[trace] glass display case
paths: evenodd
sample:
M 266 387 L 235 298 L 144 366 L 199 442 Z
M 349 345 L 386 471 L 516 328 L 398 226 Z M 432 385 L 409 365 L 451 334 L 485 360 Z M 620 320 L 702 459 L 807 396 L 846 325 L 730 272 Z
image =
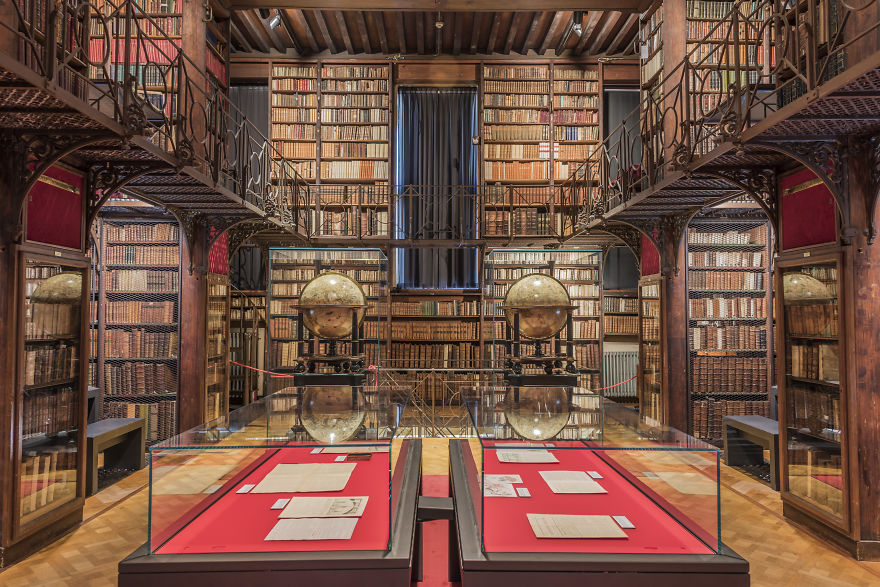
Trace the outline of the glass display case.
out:
M 463 585 L 476 585 L 499 579 L 497 573 L 510 573 L 516 585 L 534 584 L 535 580 L 571 581 L 573 577 L 558 574 L 572 573 L 589 583 L 588 574 L 595 573 L 595 579 L 622 585 L 641 585 L 674 572 L 683 585 L 719 578 L 724 585 L 748 585 L 748 564 L 721 543 L 719 450 L 680 431 L 660 425 L 615 402 L 574 387 L 486 387 L 471 390 L 467 406 L 478 442 L 451 442 L 450 461 Z
M 841 318 L 839 298 L 839 264 L 837 260 L 780 265 L 782 301 L 782 325 L 784 356 L 784 379 L 780 381 L 780 417 L 784 434 L 783 497 L 819 514 L 840 526 L 849 518 L 847 492 L 845 406 L 842 400 L 845 383 L 845 362 L 841 354 Z
M 13 426 L 15 441 L 15 466 L 8 477 L 13 482 L 11 510 L 15 521 L 10 542 L 17 541 L 79 511 L 81 516 L 84 460 L 86 362 L 82 360 L 87 333 L 88 317 L 87 310 L 88 264 L 85 259 L 73 261 L 21 250 L 19 255 L 20 265 L 19 332 L 22 339 L 19 348 L 14 407 L 9 406 L 9 413 L 15 415 L 18 423 Z
M 576 375 L 579 387 L 597 389 L 601 387 L 602 327 L 601 322 L 602 276 L 602 255 L 600 250 L 565 250 L 497 249 L 490 252 L 485 259 L 485 299 L 490 319 L 485 322 L 491 333 L 485 339 L 488 345 L 490 365 L 494 368 L 512 370 L 519 374 L 569 374 Z M 529 286 L 529 301 L 514 302 L 507 296 L 514 286 Z M 536 286 L 522 280 L 529 275 L 542 275 L 553 278 Z M 524 307 L 515 309 L 516 317 L 511 320 L 507 315 L 514 307 L 520 305 Z M 565 292 L 556 292 L 560 283 Z M 530 327 L 532 332 L 524 331 Z
M 394 439 L 408 399 L 406 392 L 392 386 L 360 387 L 294 387 L 261 399 L 150 448 L 149 535 L 145 545 L 120 564 L 119 585 L 143 584 L 144 580 L 161 577 L 164 585 L 204 579 L 206 573 L 231 573 L 245 585 L 277 584 L 285 579 L 319 584 L 342 577 L 357 581 L 357 573 L 379 572 L 390 584 L 409 585 L 420 466 L 420 441 Z
M 271 248 L 269 253 L 268 328 L 268 369 L 273 372 L 292 375 L 297 373 L 354 374 L 367 372 L 369 367 L 378 365 L 384 356 L 384 332 L 388 301 L 387 258 L 379 249 L 353 249 Z M 269 394 L 289 385 L 290 381 L 282 377 L 270 378 Z M 309 291 L 312 306 L 304 310 L 305 298 L 302 291 Z M 330 327 L 321 327 L 314 320 L 324 320 Z M 331 300 L 330 304 L 323 304 L 322 300 Z

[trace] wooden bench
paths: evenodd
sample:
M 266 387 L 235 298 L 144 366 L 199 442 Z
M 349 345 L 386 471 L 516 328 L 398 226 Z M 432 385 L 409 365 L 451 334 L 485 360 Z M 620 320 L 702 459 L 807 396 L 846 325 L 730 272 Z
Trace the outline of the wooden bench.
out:
M 745 415 L 743 416 L 724 416 L 723 420 L 724 434 L 724 449 L 725 461 L 728 466 L 739 466 L 760 465 L 764 463 L 763 449 L 769 449 L 770 477 L 770 485 L 772 489 L 779 491 L 779 426 L 778 421 L 756 415 Z
M 109 418 L 87 426 L 87 444 L 86 495 L 91 496 L 98 490 L 98 455 L 104 452 L 104 467 L 122 467 L 136 469 L 142 469 L 145 464 L 145 439 L 144 418 Z

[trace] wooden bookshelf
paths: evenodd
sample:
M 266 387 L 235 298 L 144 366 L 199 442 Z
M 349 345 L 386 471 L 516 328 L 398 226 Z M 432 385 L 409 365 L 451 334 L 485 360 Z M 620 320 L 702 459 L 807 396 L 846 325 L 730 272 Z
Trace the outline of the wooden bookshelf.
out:
M 663 30 L 663 7 L 662 2 L 657 2 L 642 15 L 640 19 L 639 37 L 640 47 L 640 67 L 641 83 L 643 90 L 648 90 L 657 85 L 660 79 L 664 64 L 663 47 L 664 43 Z
M 636 341 L 639 334 L 639 290 L 614 290 L 604 289 L 603 294 L 603 335 L 605 340 Z
M 315 181 L 317 177 L 318 131 L 318 64 L 272 63 L 270 88 L 271 120 L 271 137 L 278 152 L 289 161 L 296 171 L 307 181 Z
M 266 291 L 242 291 L 232 288 L 230 312 L 230 357 L 232 361 L 265 370 L 266 344 Z M 233 363 L 230 367 L 230 408 L 241 407 L 262 397 L 265 384 L 265 375 L 259 372 Z
M 591 156 L 600 141 L 600 91 L 599 67 L 595 65 L 571 64 L 555 63 L 553 67 L 552 109 L 553 147 L 552 151 L 553 165 L 553 179 L 558 182 L 568 180 L 580 164 Z
M 207 277 L 206 340 L 206 360 L 205 421 L 209 422 L 228 413 L 230 405 L 229 390 L 229 377 L 230 301 L 230 290 L 228 276 L 209 272 Z
M 387 186 L 359 185 L 322 186 L 312 199 L 312 208 L 309 212 L 311 221 L 312 233 L 315 237 L 332 237 L 336 239 L 344 237 L 361 240 L 367 239 L 388 238 L 390 227 L 389 221 L 390 209 L 389 191 Z
M 772 350 L 772 336 L 769 230 L 766 220 L 723 221 L 708 219 L 692 221 L 687 231 L 688 335 L 691 417 L 694 436 L 718 443 L 723 439 L 722 420 L 724 415 L 760 414 L 768 417 Z
M 641 415 L 657 422 L 662 422 L 663 416 L 661 400 L 662 396 L 661 390 L 663 373 L 662 362 L 661 311 L 661 299 L 662 281 L 658 274 L 642 278 L 639 283 L 639 375 L 638 379 L 639 411 Z
M 97 219 L 96 234 L 99 240 L 95 247 L 100 254 L 96 262 L 101 269 L 98 281 L 98 314 L 94 326 L 99 343 L 93 348 L 98 384 L 101 391 L 102 417 L 143 417 L 146 421 L 146 441 L 152 445 L 177 433 L 179 311 L 180 233 L 177 221 L 170 216 L 145 214 L 139 218 L 117 215 L 109 209 Z
M 219 20 L 215 18 L 206 22 L 206 58 L 205 69 L 209 77 L 224 93 L 228 91 L 229 81 L 229 68 L 231 23 L 231 19 Z

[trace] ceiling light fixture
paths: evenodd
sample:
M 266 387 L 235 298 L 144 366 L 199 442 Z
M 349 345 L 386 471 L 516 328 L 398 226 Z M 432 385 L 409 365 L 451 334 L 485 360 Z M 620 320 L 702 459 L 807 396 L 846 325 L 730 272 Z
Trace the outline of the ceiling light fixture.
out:
M 270 28 L 274 29 L 280 26 L 282 22 L 282 18 L 279 10 L 277 8 L 274 15 L 269 22 Z
M 574 11 L 572 19 L 573 21 L 572 31 L 579 36 L 582 34 L 582 24 L 584 16 L 584 11 Z

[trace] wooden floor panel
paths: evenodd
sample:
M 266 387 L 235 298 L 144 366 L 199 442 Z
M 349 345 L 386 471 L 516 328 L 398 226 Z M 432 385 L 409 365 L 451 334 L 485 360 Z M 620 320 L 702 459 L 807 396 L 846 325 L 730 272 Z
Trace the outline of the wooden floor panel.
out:
M 724 541 L 750 562 L 752 585 L 758 587 L 880 587 L 880 563 L 859 562 L 825 545 L 782 518 L 780 496 L 761 483 L 733 469 L 722 467 L 722 533 Z M 68 535 L 27 559 L 0 572 L 0 585 L 7 587 L 44 586 L 99 587 L 116 585 L 116 563 L 145 541 L 147 530 L 147 470 L 142 470 L 86 500 L 85 521 Z M 447 441 L 443 439 L 424 439 L 423 470 L 424 475 L 442 475 L 447 473 Z

